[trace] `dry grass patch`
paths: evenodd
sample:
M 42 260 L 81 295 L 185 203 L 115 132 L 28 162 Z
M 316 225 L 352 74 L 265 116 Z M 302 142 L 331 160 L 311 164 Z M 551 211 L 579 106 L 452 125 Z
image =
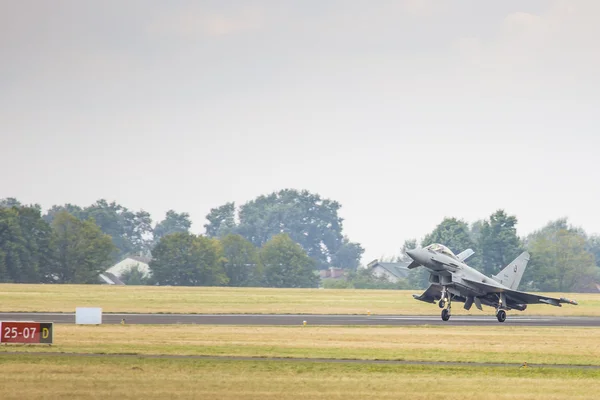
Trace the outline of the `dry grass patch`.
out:
M 600 388 L 600 371 L 502 368 L 484 368 L 420 366 L 359 365 L 313 363 L 205 361 L 192 360 L 118 359 L 57 356 L 52 357 L 2 356 L 0 360 L 0 399 L 48 398 L 103 399 L 109 398 L 130 399 L 156 399 L 173 398 L 259 400 L 272 399 L 394 399 L 399 398 L 422 399 L 436 398 L 465 400 L 487 398 L 517 398 L 526 400 L 575 398 L 580 399 L 595 399 Z
M 419 290 L 404 291 L 384 290 L 236 288 L 218 287 L 151 287 L 95 285 L 54 285 L 0 284 L 0 312 L 28 311 L 51 312 L 73 312 L 77 306 L 102 307 L 103 312 L 172 313 L 254 313 L 277 314 L 281 313 L 298 314 L 365 314 L 369 311 L 375 314 L 437 315 L 440 311 L 437 306 L 414 300 L 411 294 L 420 293 Z M 578 306 L 564 306 L 560 308 L 547 305 L 532 305 L 524 312 L 514 312 L 519 315 L 600 316 L 600 294 L 573 294 L 551 293 L 555 297 L 565 296 L 580 301 Z M 453 308 L 453 315 L 483 315 L 480 310 L 466 311 L 459 306 Z M 486 306 L 485 311 L 492 316 L 494 310 Z
M 371 359 L 430 361 L 487 362 L 558 364 L 579 364 L 600 365 L 600 330 L 593 328 L 525 327 L 500 326 L 494 327 L 311 327 L 271 327 L 178 325 L 109 325 L 93 326 L 55 325 L 55 344 L 51 347 L 5 345 L 0 351 L 44 351 L 90 353 L 221 355 L 268 357 Z

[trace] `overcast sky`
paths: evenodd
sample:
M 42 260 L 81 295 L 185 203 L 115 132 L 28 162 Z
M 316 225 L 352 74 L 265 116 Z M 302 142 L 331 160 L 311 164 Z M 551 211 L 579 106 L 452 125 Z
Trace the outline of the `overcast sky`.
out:
M 448 215 L 472 222 L 502 208 L 519 218 L 518 233 L 524 235 L 561 216 L 591 233 L 600 233 L 600 114 L 599 75 L 600 1 L 436 1 L 430 0 L 380 1 L 328 0 L 310 1 L 52 1 L 0 0 L 0 195 L 47 207 L 68 202 L 85 206 L 103 197 L 134 210 L 145 209 L 158 221 L 169 208 L 191 213 L 194 233 L 202 233 L 208 210 L 229 201 L 244 202 L 282 188 L 307 189 L 340 202 L 345 234 L 365 247 L 364 264 L 382 255 L 395 255 L 405 239 L 423 237 Z

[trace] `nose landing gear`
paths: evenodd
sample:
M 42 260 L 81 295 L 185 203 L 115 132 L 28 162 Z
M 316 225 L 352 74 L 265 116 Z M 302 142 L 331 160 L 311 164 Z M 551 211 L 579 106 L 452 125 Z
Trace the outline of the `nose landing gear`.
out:
M 499 309 L 496 314 L 496 316 L 499 322 L 504 322 L 506 319 L 506 313 L 503 309 Z
M 448 321 L 450 317 L 450 313 L 449 309 L 443 309 L 441 313 L 441 317 L 443 321 Z
M 442 307 L 443 309 L 441 313 L 441 317 L 443 321 L 447 321 L 450 319 L 451 313 L 451 305 L 452 295 L 447 295 L 446 288 L 444 287 L 442 291 L 442 297 L 438 304 L 441 309 Z M 445 307 L 445 306 L 447 302 L 447 308 L 444 308 Z

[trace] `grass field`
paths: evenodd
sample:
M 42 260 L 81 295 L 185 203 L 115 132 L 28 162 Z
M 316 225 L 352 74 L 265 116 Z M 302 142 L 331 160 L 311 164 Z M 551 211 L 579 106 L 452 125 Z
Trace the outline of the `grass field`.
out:
M 323 314 L 397 314 L 436 315 L 440 312 L 436 305 L 424 303 L 413 299 L 412 295 L 421 291 L 314 289 L 229 288 L 112 286 L 106 285 L 52 285 L 0 284 L 0 312 L 26 311 L 73 312 L 77 306 L 101 307 L 105 313 L 116 312 L 169 313 L 259 313 L 276 314 L 280 313 Z M 569 297 L 580 302 L 577 306 L 565 305 L 559 308 L 547 305 L 530 305 L 525 312 L 514 311 L 519 315 L 600 316 L 600 294 L 580 294 L 546 293 L 554 297 Z M 474 307 L 470 312 L 459 307 L 453 307 L 453 315 L 483 314 Z M 485 307 L 484 312 L 493 313 L 493 308 Z
M 121 359 L 55 356 L 2 355 L 0 359 L 0 395 L 1 399 L 52 398 L 97 399 L 113 398 L 126 399 L 150 399 L 179 398 L 239 400 L 256 399 L 380 399 L 404 398 L 417 399 L 442 398 L 446 400 L 458 399 L 465 400 L 487 398 L 515 398 L 527 400 L 580 399 L 596 399 L 600 388 L 600 370 L 491 368 L 343 364 L 234 361 L 177 360 L 125 358 Z
M 597 328 L 523 327 L 496 325 L 492 327 L 426 326 L 380 327 L 311 327 L 309 319 L 307 326 L 268 327 L 259 326 L 153 325 L 102 325 L 98 326 L 55 324 L 54 346 L 0 345 L 0 399 L 42 398 L 126 398 L 273 399 L 383 399 L 400 398 L 423 399 L 435 398 L 456 399 L 507 398 L 530 399 L 595 399 L 600 388 L 600 370 L 542 368 L 396 365 L 273 361 L 250 361 L 144 358 L 134 356 L 158 354 L 269 357 L 360 359 L 511 363 L 600 365 L 600 332 Z M 0 289 L 0 311 L 34 311 L 73 312 L 77 306 L 102 306 L 103 312 L 186 313 L 282 313 L 399 314 L 438 315 L 439 307 L 413 300 L 411 291 L 148 287 L 127 287 L 95 285 L 29 285 L 1 284 Z M 558 308 L 545 305 L 532 306 L 520 315 L 577 315 L 600 316 L 600 294 L 550 294 L 556 297 L 564 296 L 577 299 L 581 305 Z M 454 306 L 453 314 L 482 314 L 477 310 L 467 312 Z M 131 357 L 106 357 L 101 354 L 131 354 Z M 61 353 L 98 354 L 93 357 L 66 355 Z M 40 351 L 57 353 L 53 355 L 33 354 Z
M 55 329 L 53 346 L 37 346 L 9 345 L 0 347 L 0 355 L 9 351 L 33 352 L 42 351 L 73 353 L 156 354 L 315 358 L 363 359 L 513 363 L 600 365 L 600 329 L 594 328 L 515 327 L 508 326 L 480 327 L 437 326 L 433 327 L 267 327 L 180 325 L 155 326 L 143 325 L 118 325 L 82 326 L 57 324 Z

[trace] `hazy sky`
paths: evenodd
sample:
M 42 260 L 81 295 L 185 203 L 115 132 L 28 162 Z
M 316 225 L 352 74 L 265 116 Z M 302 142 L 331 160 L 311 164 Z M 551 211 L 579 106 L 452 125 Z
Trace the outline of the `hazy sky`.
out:
M 519 218 L 518 233 L 524 235 L 563 215 L 590 233 L 600 233 L 600 97 L 599 92 L 600 50 L 600 1 L 432 1 L 319 0 L 311 1 L 23 1 L 0 0 L 0 195 L 47 207 L 68 202 L 85 206 L 103 197 L 135 210 L 146 209 L 158 221 L 169 208 L 191 213 L 194 233 L 204 233 L 204 217 L 210 209 L 229 201 L 243 202 L 283 188 L 307 189 L 340 202 L 345 233 L 367 249 L 362 262 L 397 253 L 404 239 L 426 235 L 447 215 L 473 222 L 501 208 Z

